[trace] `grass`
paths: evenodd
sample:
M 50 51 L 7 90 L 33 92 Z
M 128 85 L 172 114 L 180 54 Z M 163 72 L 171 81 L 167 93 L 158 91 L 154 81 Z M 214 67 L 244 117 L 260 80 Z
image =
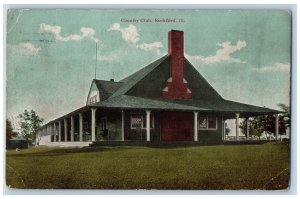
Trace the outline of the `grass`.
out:
M 158 148 L 136 147 L 80 149 L 78 148 L 32 148 L 18 152 L 10 150 L 7 151 L 6 162 L 6 175 L 7 185 L 13 188 L 30 188 L 34 189 L 38 188 L 83 189 L 203 189 L 207 190 L 234 189 L 284 189 L 288 188 L 289 182 L 289 172 L 290 152 L 288 143 L 267 143 L 260 145 L 212 146 L 207 146 L 172 148 Z

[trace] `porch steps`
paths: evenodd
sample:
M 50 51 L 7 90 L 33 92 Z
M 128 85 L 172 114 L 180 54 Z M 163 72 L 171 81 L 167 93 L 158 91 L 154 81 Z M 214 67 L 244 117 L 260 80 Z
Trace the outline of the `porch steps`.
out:
M 273 142 L 276 140 L 241 140 L 237 141 L 232 140 L 228 141 L 223 141 L 223 144 L 226 145 L 235 145 L 250 144 L 263 144 L 269 142 Z
M 254 144 L 262 144 L 268 142 L 264 140 L 256 140 L 254 141 L 226 141 L 218 143 L 207 143 L 191 141 L 167 141 L 169 142 L 163 141 L 157 142 L 137 141 L 95 141 L 90 144 L 89 143 L 89 147 L 110 147 L 131 146 L 136 146 L 157 147 L 183 147 L 198 146 L 219 145 L 225 145 Z
M 185 141 L 177 142 L 179 141 L 169 142 L 156 142 L 138 141 L 94 141 L 93 143 L 88 146 L 91 147 L 108 147 L 127 146 L 137 146 L 156 147 L 176 147 L 193 146 L 197 146 L 204 145 L 198 142 L 189 141 Z

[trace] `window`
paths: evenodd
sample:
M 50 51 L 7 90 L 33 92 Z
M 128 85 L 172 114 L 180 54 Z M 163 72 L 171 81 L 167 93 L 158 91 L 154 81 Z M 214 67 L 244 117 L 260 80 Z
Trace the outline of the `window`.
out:
M 137 129 L 142 128 L 143 121 L 141 120 L 143 120 L 142 115 L 138 114 L 132 114 L 131 117 L 131 129 Z
M 146 129 L 146 114 L 142 114 L 136 113 L 135 114 L 131 114 L 131 129 Z M 153 115 L 150 115 L 150 129 L 154 128 L 154 119 Z
M 198 124 L 199 128 L 201 129 L 212 130 L 216 130 L 217 128 L 217 118 L 215 117 L 199 117 Z
M 107 129 L 107 118 L 105 117 L 106 118 L 101 118 L 101 130 L 103 131 Z
M 89 102 L 91 104 L 93 104 L 97 102 L 97 95 L 90 97 Z

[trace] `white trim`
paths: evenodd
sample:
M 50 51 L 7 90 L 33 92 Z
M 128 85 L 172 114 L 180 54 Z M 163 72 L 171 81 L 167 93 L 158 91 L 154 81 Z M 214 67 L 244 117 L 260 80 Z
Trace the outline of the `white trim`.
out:
M 224 135 L 225 131 L 224 130 L 224 122 L 225 124 L 224 119 L 222 114 L 221 122 L 222 120 L 221 126 L 222 124 L 222 131 L 221 129 L 222 135 L 222 140 L 224 140 L 225 136 Z
M 122 136 L 121 140 L 124 141 L 125 140 L 125 136 L 124 125 L 125 127 L 124 122 L 124 110 L 122 110 L 121 115 L 121 121 L 122 129 L 121 134 L 122 132 L 121 136 Z
M 54 142 L 58 141 L 56 139 L 57 130 L 55 121 L 53 125 L 54 127 Z
M 96 81 L 93 81 L 90 88 L 88 95 L 86 104 L 89 105 L 94 104 L 98 102 L 100 102 L 100 93 L 98 88 L 95 82 Z
M 145 140 L 150 141 L 150 127 L 151 117 L 150 119 L 151 110 L 146 110 L 146 137 L 147 139 Z
M 68 119 L 64 118 L 64 142 L 65 142 L 69 141 L 67 139 L 67 120 Z
M 58 142 L 61 142 L 61 120 L 59 120 L 58 123 Z
M 246 125 L 246 138 L 248 141 L 249 137 L 250 125 L 250 121 L 248 116 L 246 119 L 245 117 Z
M 83 140 L 83 128 L 84 130 L 83 123 L 83 117 L 82 113 L 79 113 L 79 141 L 82 142 Z
M 172 82 L 172 77 L 171 77 L 166 81 L 168 82 Z
M 239 129 L 240 123 L 239 118 L 240 114 L 238 113 L 236 113 L 236 140 L 239 140 L 240 132 L 240 127 Z
M 198 112 L 194 112 L 194 141 L 198 141 Z
M 91 108 L 91 129 L 92 141 L 96 141 L 96 110 L 98 109 L 94 108 Z
M 164 88 L 163 91 L 168 92 L 168 86 Z
M 70 132 L 71 130 L 70 135 L 71 133 L 71 139 L 70 137 L 71 142 L 74 142 L 74 116 L 71 116 L 71 127 Z

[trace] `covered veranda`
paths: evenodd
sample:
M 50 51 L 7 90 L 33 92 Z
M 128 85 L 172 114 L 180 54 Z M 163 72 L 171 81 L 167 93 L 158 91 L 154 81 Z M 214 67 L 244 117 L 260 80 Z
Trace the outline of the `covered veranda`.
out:
M 161 100 L 155 99 L 149 99 L 132 96 L 120 96 L 104 102 L 97 103 L 93 105 L 85 106 L 57 119 L 52 121 L 40 128 L 37 134 L 37 143 L 43 145 L 49 143 L 91 143 L 97 141 L 130 141 L 126 135 L 127 130 L 126 127 L 130 121 L 128 114 L 133 111 L 142 112 L 145 116 L 144 128 L 141 132 L 145 134 L 143 141 L 150 142 L 162 140 L 154 140 L 152 135 L 151 118 L 153 114 L 154 120 L 158 120 L 159 113 L 163 111 L 172 111 L 189 113 L 193 115 L 192 128 L 193 133 L 191 141 L 200 142 L 199 135 L 200 130 L 198 121 L 200 116 L 207 115 L 216 115 L 221 122 L 220 128 L 221 136 L 221 141 L 226 141 L 225 126 L 226 120 L 235 119 L 235 126 L 236 134 L 235 139 L 230 140 L 241 141 L 240 128 L 240 118 L 246 119 L 247 124 L 250 117 L 261 115 L 275 115 L 275 139 L 278 140 L 278 115 L 280 111 L 228 101 L 223 104 L 204 104 L 196 100 L 180 100 L 182 101 L 166 99 Z M 104 132 L 107 128 L 106 123 L 108 119 L 113 125 L 115 129 L 108 132 L 108 137 L 103 136 Z M 250 140 L 249 133 L 249 124 L 247 125 L 246 136 L 245 140 Z

